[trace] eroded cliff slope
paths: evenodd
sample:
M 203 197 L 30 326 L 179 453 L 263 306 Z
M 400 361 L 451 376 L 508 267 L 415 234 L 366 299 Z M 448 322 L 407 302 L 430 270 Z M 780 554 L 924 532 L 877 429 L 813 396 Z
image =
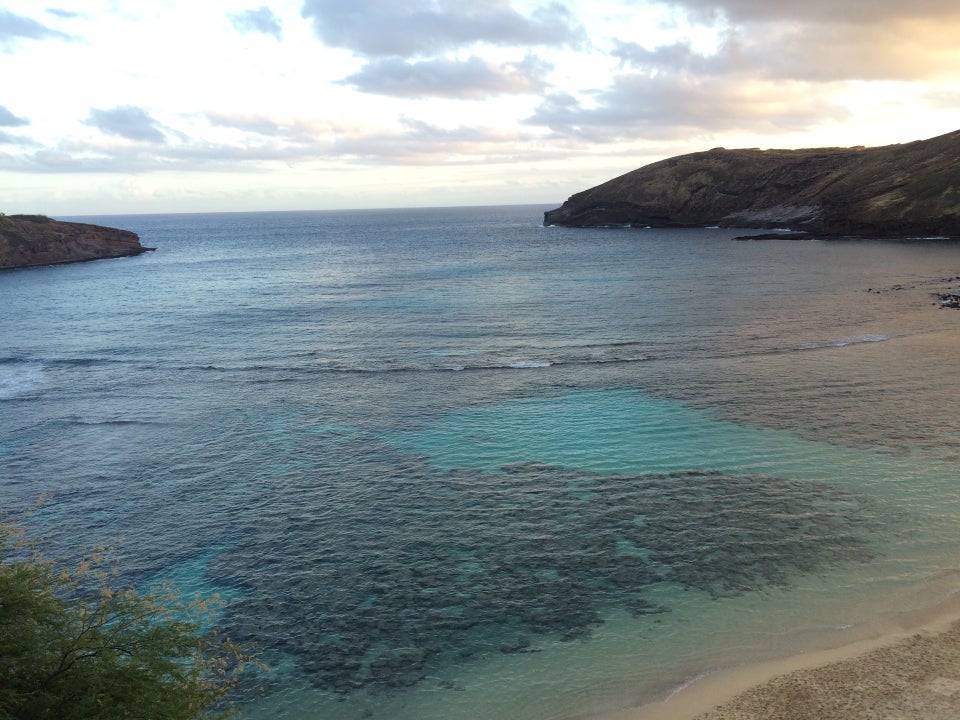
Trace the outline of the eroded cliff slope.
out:
M 960 130 L 928 140 L 871 148 L 826 148 L 797 150 L 715 149 L 676 157 L 648 165 L 570 197 L 560 208 L 545 213 L 544 225 L 665 227 L 712 226 L 759 228 L 793 228 L 817 235 L 854 236 L 960 236 Z
M 39 215 L 0 215 L 0 269 L 5 269 L 85 261 L 97 259 L 133 256 L 154 249 L 141 246 L 138 235 L 128 231 L 88 224 L 58 221 Z

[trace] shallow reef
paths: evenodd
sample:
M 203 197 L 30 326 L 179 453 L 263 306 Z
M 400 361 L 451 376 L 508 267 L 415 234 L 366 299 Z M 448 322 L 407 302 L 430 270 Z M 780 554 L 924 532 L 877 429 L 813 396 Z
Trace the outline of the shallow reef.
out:
M 357 464 L 337 463 L 285 484 L 266 488 L 257 524 L 237 529 L 242 540 L 220 555 L 207 570 L 213 582 L 240 587 L 243 596 L 228 608 L 223 629 L 235 640 L 290 656 L 317 687 L 344 696 L 359 690 L 409 686 L 425 679 L 432 659 L 446 665 L 491 652 L 534 653 L 545 638 L 573 641 L 588 636 L 606 611 L 619 606 L 639 616 L 670 611 L 649 597 L 652 588 L 666 584 L 721 597 L 786 585 L 799 573 L 812 573 L 836 564 L 870 560 L 872 535 L 885 521 L 873 500 L 827 484 L 758 475 L 732 475 L 701 469 L 663 474 L 607 475 L 529 462 L 509 465 L 496 472 L 465 468 L 440 471 L 425 460 L 383 448 L 371 455 L 368 438 L 352 438 L 341 445 L 342 457 L 366 458 Z

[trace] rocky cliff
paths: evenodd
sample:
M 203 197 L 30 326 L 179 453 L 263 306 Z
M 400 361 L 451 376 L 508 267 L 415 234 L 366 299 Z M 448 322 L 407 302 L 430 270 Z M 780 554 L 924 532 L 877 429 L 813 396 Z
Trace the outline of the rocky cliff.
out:
M 141 246 L 138 235 L 128 231 L 88 224 L 57 221 L 39 215 L 0 215 L 0 269 L 5 269 L 76 262 L 98 259 L 123 257 L 136 255 L 155 249 Z
M 789 228 L 823 236 L 960 236 L 960 130 L 933 139 L 873 148 L 826 148 L 797 150 L 717 149 L 679 156 L 648 165 L 570 197 L 560 208 L 545 213 L 544 224 L 583 227 L 599 226 L 674 227 L 717 226 L 755 228 Z

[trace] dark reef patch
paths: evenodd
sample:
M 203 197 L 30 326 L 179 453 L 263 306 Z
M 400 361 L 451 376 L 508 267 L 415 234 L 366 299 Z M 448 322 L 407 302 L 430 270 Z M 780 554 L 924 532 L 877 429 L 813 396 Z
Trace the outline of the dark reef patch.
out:
M 427 677 L 432 658 L 448 663 L 493 653 L 535 653 L 544 638 L 571 640 L 588 636 L 607 608 L 622 607 L 637 616 L 669 611 L 649 595 L 664 583 L 721 597 L 786 585 L 797 574 L 872 558 L 870 535 L 884 522 L 876 505 L 869 499 L 823 483 L 697 470 L 664 474 L 606 475 L 535 463 L 513 464 L 496 473 L 472 469 L 437 470 L 422 459 L 384 450 L 376 460 L 342 465 L 283 486 L 266 487 L 258 523 L 238 529 L 243 541 L 216 559 L 208 571 L 215 582 L 242 587 L 245 596 L 229 607 L 223 625 L 232 638 L 291 656 L 317 687 L 343 695 L 365 688 L 391 688 L 412 685 Z M 346 440 L 341 457 L 370 458 L 368 437 Z

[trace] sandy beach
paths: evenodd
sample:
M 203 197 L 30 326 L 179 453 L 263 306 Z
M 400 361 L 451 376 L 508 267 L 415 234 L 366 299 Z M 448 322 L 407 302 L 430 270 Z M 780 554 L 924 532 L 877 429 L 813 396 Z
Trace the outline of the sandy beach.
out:
M 869 631 L 872 636 L 853 643 L 805 652 L 778 660 L 720 671 L 698 678 L 661 701 L 607 715 L 604 720 L 950 720 L 960 717 L 960 598 L 954 596 L 932 609 L 898 614 L 880 621 Z

